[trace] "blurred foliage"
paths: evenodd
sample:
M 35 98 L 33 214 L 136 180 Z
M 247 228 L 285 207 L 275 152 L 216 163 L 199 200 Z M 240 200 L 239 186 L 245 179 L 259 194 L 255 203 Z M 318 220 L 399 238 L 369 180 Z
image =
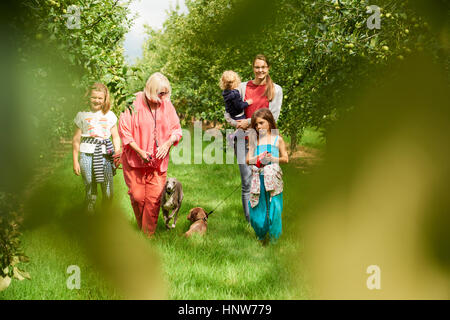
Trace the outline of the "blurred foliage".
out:
M 389 62 L 396 61 L 400 63 L 408 56 L 416 51 L 430 51 L 437 60 L 441 51 L 428 22 L 414 11 L 408 1 L 395 1 L 381 0 L 376 3 L 381 9 L 381 29 L 368 29 L 367 21 L 372 14 L 368 13 L 368 2 L 363 0 L 319 0 L 315 1 L 293 0 L 262 1 L 214 0 L 187 0 L 186 4 L 189 10 L 188 14 L 179 13 L 176 7 L 171 10 L 162 30 L 148 29 L 148 39 L 144 47 L 144 55 L 137 65 L 141 70 L 139 83 L 130 84 L 137 91 L 150 73 L 159 70 L 168 75 L 174 86 L 174 103 L 185 122 L 195 118 L 224 123 L 224 106 L 217 82 L 222 72 L 231 69 L 239 73 L 244 81 L 253 78 L 251 62 L 256 54 L 261 53 L 267 55 L 271 64 L 271 75 L 273 80 L 284 88 L 284 100 L 279 125 L 283 133 L 291 136 L 291 146 L 296 146 L 305 128 L 311 126 L 327 128 L 355 107 L 351 101 L 341 106 L 345 93 L 360 82 L 371 78 Z M 380 87 L 384 81 L 377 76 L 373 87 Z
M 314 288 L 313 299 L 448 299 L 450 285 L 450 204 L 447 187 L 450 176 L 449 148 L 445 147 L 450 137 L 450 109 L 448 105 L 450 94 L 446 80 L 448 76 L 443 64 L 436 63 L 431 56 L 423 53 L 406 58 L 404 64 L 391 63 L 385 68 L 395 74 L 381 90 L 374 90 L 363 82 L 357 87 L 361 94 L 354 98 L 358 106 L 354 112 L 334 126 L 327 141 L 327 156 L 323 163 L 311 175 L 308 180 L 292 186 L 297 191 L 304 190 L 305 207 L 298 211 L 298 236 L 305 239 L 305 254 Z M 381 267 L 381 290 L 368 290 L 367 281 L 370 273 L 367 268 L 374 265 Z
M 0 276 L 0 291 L 5 289 L 10 285 L 12 277 L 22 281 L 26 278 L 30 279 L 29 274 L 19 269 L 17 266 L 20 262 L 27 262 L 28 258 L 23 253 L 20 247 L 20 238 L 21 234 L 19 230 L 20 225 L 22 222 L 22 207 L 19 203 L 16 196 L 8 193 L 0 192 Z
M 19 8 L 20 14 L 12 18 L 11 23 L 17 31 L 16 35 L 18 64 L 26 83 L 33 94 L 35 107 L 30 110 L 40 143 L 58 141 L 58 137 L 68 137 L 72 131 L 73 125 L 72 121 L 77 111 L 89 108 L 83 99 L 89 85 L 97 81 L 107 84 L 113 98 L 112 110 L 118 112 L 130 97 L 126 84 L 128 79 L 134 77 L 133 70 L 125 65 L 122 42 L 132 23 L 132 18 L 127 16 L 129 1 L 108 0 L 104 1 L 94 0 L 49 0 L 47 1 L 22 1 Z
M 55 148 L 59 148 L 60 139 L 70 137 L 76 112 L 88 108 L 85 94 L 89 85 L 95 81 L 103 82 L 108 86 L 113 97 L 113 111 L 119 110 L 129 97 L 125 80 L 133 77 L 133 69 L 127 68 L 124 64 L 122 41 L 131 24 L 132 18 L 127 16 L 129 1 L 107 0 L 102 1 L 94 0 L 51 0 L 47 1 L 23 0 L 2 2 L 2 24 L 0 62 L 2 69 L 1 91 L 2 113 L 0 129 L 4 138 L 0 144 L 3 156 L 1 161 L 0 198 L 0 288 L 7 288 L 13 276 L 18 279 L 29 278 L 28 274 L 18 269 L 16 265 L 24 259 L 20 246 L 20 227 L 23 214 L 23 203 L 31 181 L 42 179 L 55 157 Z

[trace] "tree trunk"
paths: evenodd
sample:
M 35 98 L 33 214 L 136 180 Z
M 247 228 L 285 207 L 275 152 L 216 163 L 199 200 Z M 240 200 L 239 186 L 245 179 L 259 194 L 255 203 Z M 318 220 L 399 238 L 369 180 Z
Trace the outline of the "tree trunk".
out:
M 291 155 L 295 152 L 297 145 L 297 132 L 292 132 L 291 136 L 290 134 L 291 139 L 290 144 L 290 149 L 289 156 L 293 156 Z

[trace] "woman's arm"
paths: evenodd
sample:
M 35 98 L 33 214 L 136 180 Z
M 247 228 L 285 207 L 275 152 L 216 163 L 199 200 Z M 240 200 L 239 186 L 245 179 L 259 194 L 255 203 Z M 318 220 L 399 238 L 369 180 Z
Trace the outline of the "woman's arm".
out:
M 131 143 L 132 142 L 134 142 L 134 138 L 132 132 L 132 119 L 131 110 L 127 109 L 123 112 L 122 112 L 119 118 L 118 127 L 118 132 L 120 137 L 122 141 L 122 145 L 125 146 Z
M 80 128 L 76 127 L 73 137 L 72 141 L 73 153 L 73 170 L 75 174 L 79 176 L 81 172 L 78 157 L 79 157 L 79 153 L 81 140 L 81 134 L 82 132 Z
M 170 137 L 171 145 L 177 146 L 182 137 L 182 131 L 180 121 L 177 113 L 176 112 L 175 108 L 169 99 L 168 103 L 169 111 L 170 131 Z
M 276 85 L 275 89 L 275 94 L 274 98 L 269 104 L 269 108 L 272 113 L 275 120 L 277 123 L 280 114 L 282 105 L 283 97 L 283 92 L 281 87 L 277 85 Z
M 131 129 L 132 127 L 132 117 L 131 112 L 127 109 L 120 115 L 118 127 L 118 132 L 120 137 L 122 141 L 123 146 L 129 145 L 144 161 L 147 161 L 147 152 L 141 149 L 134 140 Z
M 137 144 L 137 143 L 133 141 L 128 144 L 141 158 L 143 160 L 146 162 L 148 162 L 148 160 L 147 158 L 149 153 L 141 149 L 140 148 Z
M 167 105 L 166 105 L 168 117 L 167 118 L 169 122 L 169 130 L 170 136 L 168 140 L 160 146 L 158 148 L 156 156 L 157 159 L 164 159 L 169 152 L 172 145 L 177 145 L 182 137 L 182 132 L 180 123 L 179 118 L 174 107 L 170 101 L 166 101 Z
M 230 114 L 227 112 L 225 112 L 224 115 L 225 120 L 232 126 L 235 127 L 237 127 L 238 123 L 239 122 L 231 118 Z

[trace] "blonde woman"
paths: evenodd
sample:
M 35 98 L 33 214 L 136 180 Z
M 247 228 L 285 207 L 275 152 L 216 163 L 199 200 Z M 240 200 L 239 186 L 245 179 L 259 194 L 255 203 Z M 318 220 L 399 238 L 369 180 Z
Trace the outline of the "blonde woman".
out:
M 147 81 L 144 91 L 137 94 L 135 100 L 131 106 L 121 114 L 119 121 L 119 133 L 123 145 L 122 162 L 125 181 L 128 187 L 131 202 L 139 228 L 149 236 L 155 234 L 160 208 L 160 199 L 166 180 L 169 158 L 169 152 L 172 145 L 177 145 L 182 136 L 180 122 L 175 109 L 170 100 L 171 87 L 167 78 L 162 73 L 154 73 Z

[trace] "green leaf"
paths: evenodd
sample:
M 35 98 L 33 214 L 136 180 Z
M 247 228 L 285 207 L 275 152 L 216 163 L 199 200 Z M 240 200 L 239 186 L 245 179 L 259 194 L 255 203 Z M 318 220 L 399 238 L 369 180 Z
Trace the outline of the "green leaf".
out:
M 31 277 L 28 272 L 23 271 L 19 269 L 16 267 L 14 267 L 14 278 L 18 279 L 20 281 L 27 279 L 31 280 Z
M 0 291 L 2 291 L 8 288 L 11 282 L 11 278 L 9 276 L 1 277 L 0 275 Z

